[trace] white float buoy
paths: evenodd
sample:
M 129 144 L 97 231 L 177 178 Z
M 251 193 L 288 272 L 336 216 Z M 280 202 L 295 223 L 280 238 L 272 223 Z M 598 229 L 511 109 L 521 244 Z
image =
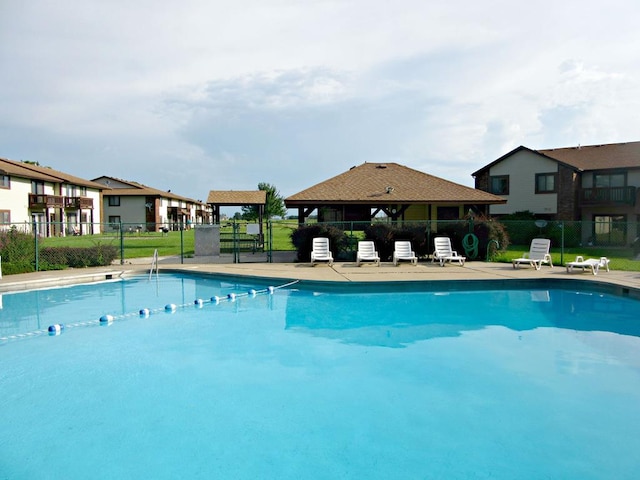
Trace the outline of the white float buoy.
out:
M 100 323 L 103 324 L 109 324 L 113 322 L 114 318 L 112 315 L 108 315 L 108 314 L 106 315 L 102 315 L 104 316 L 100 317 Z
M 148 317 L 150 314 L 150 310 L 148 308 L 144 308 L 140 310 L 139 313 L 141 317 Z
M 48 327 L 48 331 L 49 335 L 54 336 L 60 335 L 64 329 L 64 324 L 55 324 Z
M 170 312 L 174 312 L 176 309 L 177 308 L 175 304 L 167 304 L 165 307 L 165 311 Z

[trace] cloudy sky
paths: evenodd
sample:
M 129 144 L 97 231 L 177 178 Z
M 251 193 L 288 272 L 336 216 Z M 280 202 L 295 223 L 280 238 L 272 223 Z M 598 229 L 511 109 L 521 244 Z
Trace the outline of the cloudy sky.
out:
M 252 190 L 261 182 L 273 183 L 285 197 L 365 162 L 395 162 L 472 187 L 471 173 L 521 144 L 536 149 L 640 140 L 638 130 L 640 111 L 640 3 L 636 0 L 539 0 L 535 2 L 512 0 L 397 0 L 180 0 L 0 0 L 0 157 L 31 161 L 88 179 L 107 174 L 205 201 L 210 190 Z

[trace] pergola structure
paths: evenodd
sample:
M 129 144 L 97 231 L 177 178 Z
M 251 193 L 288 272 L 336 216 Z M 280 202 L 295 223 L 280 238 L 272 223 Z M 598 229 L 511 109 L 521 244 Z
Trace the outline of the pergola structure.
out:
M 463 218 L 470 208 L 477 213 L 486 213 L 488 205 L 506 203 L 505 199 L 487 192 L 458 184 L 396 163 L 366 163 L 353 167 L 348 171 L 306 189 L 285 199 L 285 208 L 298 208 L 298 224 L 303 224 L 308 216 L 317 209 L 319 222 L 339 222 L 348 221 L 367 222 L 382 212 L 393 221 L 452 220 Z
M 207 200 L 207 204 L 212 208 L 214 224 L 219 224 L 221 219 L 220 208 L 227 206 L 258 206 L 258 214 L 259 234 L 262 242 L 263 237 L 263 220 L 266 203 L 266 191 L 259 190 L 255 191 L 226 191 L 210 190 Z

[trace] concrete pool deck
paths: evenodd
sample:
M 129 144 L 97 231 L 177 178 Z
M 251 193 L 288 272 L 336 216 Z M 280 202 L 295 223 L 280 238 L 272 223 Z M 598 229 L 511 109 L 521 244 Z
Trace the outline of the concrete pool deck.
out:
M 564 266 L 549 267 L 544 265 L 540 271 L 526 266 L 514 269 L 511 264 L 475 261 L 466 263 L 463 267 L 450 263 L 443 267 L 424 259 L 415 266 L 405 262 L 395 266 L 391 263 L 381 263 L 379 267 L 369 263 L 358 266 L 353 262 L 335 262 L 332 267 L 322 263 L 312 267 L 307 263 L 284 262 L 268 263 L 233 263 L 216 259 L 185 259 L 181 264 L 179 258 L 170 257 L 159 260 L 159 271 L 211 273 L 227 275 L 326 282 L 381 282 L 426 281 L 430 282 L 460 280 L 487 280 L 516 281 L 526 279 L 567 279 L 613 285 L 636 291 L 635 297 L 640 298 L 640 272 L 630 271 L 600 271 L 596 277 L 588 270 L 575 269 L 569 274 Z M 132 274 L 149 273 L 151 259 L 138 259 L 125 264 L 102 267 L 39 272 L 6 276 L 0 279 L 0 292 L 5 292 L 104 280 Z

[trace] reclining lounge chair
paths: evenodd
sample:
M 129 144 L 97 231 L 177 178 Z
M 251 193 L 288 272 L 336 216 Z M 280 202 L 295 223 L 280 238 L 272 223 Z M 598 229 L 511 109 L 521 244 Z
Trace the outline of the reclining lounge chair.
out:
M 550 240 L 548 239 L 536 238 L 532 240 L 529 253 L 522 255 L 524 256 L 513 260 L 513 269 L 519 267 L 521 263 L 529 264 L 537 270 L 541 269 L 542 264 L 548 264 L 552 269 L 553 267 L 551 256 L 549 253 L 550 249 Z

